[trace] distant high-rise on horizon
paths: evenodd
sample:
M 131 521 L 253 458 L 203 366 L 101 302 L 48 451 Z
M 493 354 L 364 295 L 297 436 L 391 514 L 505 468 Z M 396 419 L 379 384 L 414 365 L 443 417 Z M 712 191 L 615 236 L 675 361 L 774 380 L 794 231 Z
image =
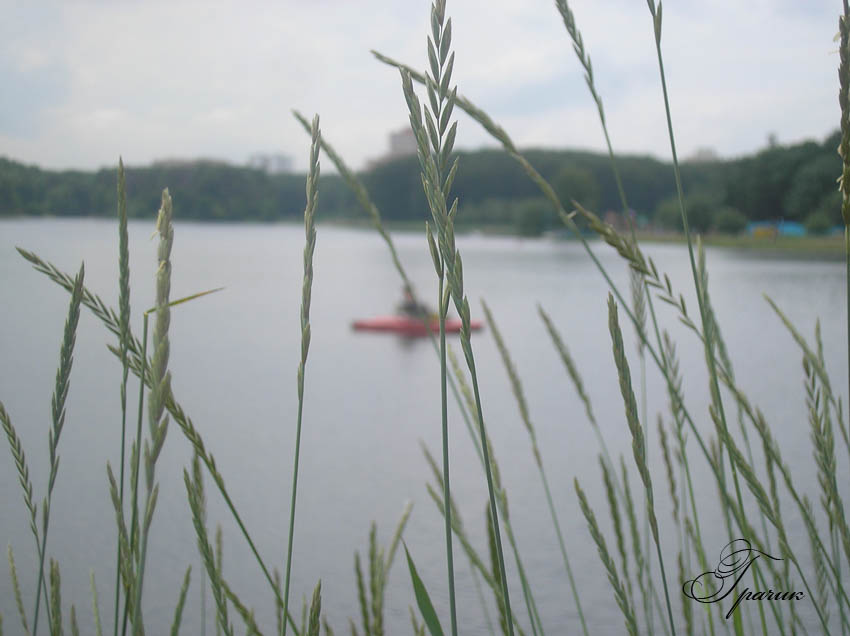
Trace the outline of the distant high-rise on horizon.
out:
M 389 133 L 388 137 L 389 147 L 388 151 L 383 155 L 367 162 L 366 169 L 369 170 L 386 162 L 403 157 L 415 155 L 417 151 L 417 145 L 415 135 L 409 126 Z
M 409 126 L 389 134 L 389 154 L 384 158 L 394 158 L 416 154 L 417 148 L 417 144 L 415 136 L 412 129 Z

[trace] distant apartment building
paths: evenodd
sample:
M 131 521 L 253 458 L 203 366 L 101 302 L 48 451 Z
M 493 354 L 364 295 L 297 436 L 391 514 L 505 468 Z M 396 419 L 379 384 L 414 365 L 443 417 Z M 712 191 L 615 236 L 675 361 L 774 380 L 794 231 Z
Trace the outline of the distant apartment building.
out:
M 388 134 L 389 150 L 382 156 L 367 162 L 366 170 L 370 170 L 377 166 L 392 160 L 408 156 L 416 155 L 417 149 L 417 145 L 415 135 L 410 127 L 406 127 Z
M 413 131 L 409 126 L 389 134 L 389 152 L 386 158 L 394 158 L 416 154 L 417 150 L 417 143 Z
M 261 170 L 268 174 L 279 174 L 292 172 L 293 168 L 293 160 L 289 155 L 281 154 L 269 154 L 257 153 L 248 158 L 248 166 L 252 168 Z

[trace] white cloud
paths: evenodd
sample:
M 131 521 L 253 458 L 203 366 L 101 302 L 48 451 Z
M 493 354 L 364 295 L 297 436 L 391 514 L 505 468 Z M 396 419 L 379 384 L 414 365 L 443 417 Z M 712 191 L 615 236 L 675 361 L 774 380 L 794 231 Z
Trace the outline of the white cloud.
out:
M 65 82 L 51 91 L 40 84 L 42 117 L 23 117 L 21 131 L 3 131 L 17 140 L 3 149 L 16 158 L 52 167 L 93 167 L 112 164 L 120 152 L 131 165 L 166 156 L 212 156 L 240 163 L 257 150 L 289 153 L 299 169 L 305 167 L 309 144 L 289 109 L 321 113 L 324 133 L 353 167 L 385 152 L 387 133 L 407 123 L 398 73 L 376 62 L 368 52 L 372 48 L 424 68 L 429 3 L 391 0 L 319 2 L 244 3 L 153 2 L 52 5 L 15 13 L 12 26 L 0 27 L 4 56 L 16 50 L 15 64 L 23 73 L 41 73 L 39 82 Z M 716 0 L 665 4 L 663 50 L 681 155 L 707 145 L 729 157 L 762 147 L 768 131 L 785 141 L 824 136 L 837 125 L 835 32 L 838 16 L 815 5 L 769 0 L 746 3 Z M 603 147 L 595 111 L 563 24 L 552 2 L 497 2 L 450 0 L 456 56 L 455 77 L 461 92 L 486 109 L 522 145 Z M 593 65 L 616 149 L 670 156 L 650 16 L 643 2 L 584 0 L 571 3 Z M 457 142 L 462 146 L 493 145 L 476 125 L 464 119 Z M 33 96 L 6 94 L 7 108 L 32 109 Z

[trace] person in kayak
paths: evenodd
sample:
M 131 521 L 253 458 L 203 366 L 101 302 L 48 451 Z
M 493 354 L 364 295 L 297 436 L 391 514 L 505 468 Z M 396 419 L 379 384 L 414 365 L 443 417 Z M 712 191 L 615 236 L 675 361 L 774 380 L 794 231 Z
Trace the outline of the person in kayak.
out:
M 417 301 L 410 286 L 406 285 L 403 289 L 403 301 L 398 305 L 397 310 L 399 314 L 415 318 L 430 317 L 434 317 L 435 313 L 427 306 Z

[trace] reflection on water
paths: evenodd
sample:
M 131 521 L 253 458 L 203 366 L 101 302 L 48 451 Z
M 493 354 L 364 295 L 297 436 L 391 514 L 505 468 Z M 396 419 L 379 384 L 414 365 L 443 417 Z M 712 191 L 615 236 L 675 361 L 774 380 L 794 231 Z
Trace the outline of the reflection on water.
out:
M 393 312 L 400 283 L 384 244 L 374 233 L 320 226 L 317 241 L 293 573 L 293 598 L 299 601 L 322 578 L 323 607 L 336 630 L 358 615 L 352 553 L 366 554 L 370 521 L 377 521 L 380 540 L 387 542 L 407 500 L 416 504 L 404 537 L 440 612 L 448 613 L 442 520 L 424 488 L 430 476 L 419 442 L 440 456 L 439 362 L 428 340 L 351 331 L 351 320 Z M 173 257 L 173 297 L 224 285 L 226 291 L 174 308 L 171 327 L 173 388 L 176 396 L 202 434 L 263 557 L 283 570 L 296 404 L 303 229 L 293 226 L 177 224 Z M 621 629 L 622 622 L 575 499 L 571 481 L 577 475 L 611 540 L 597 457 L 598 445 L 578 398 L 536 312 L 538 302 L 550 314 L 574 356 L 610 451 L 632 465 L 631 446 L 611 352 L 604 281 L 578 244 L 508 238 L 459 238 L 473 318 L 481 318 L 480 297 L 490 304 L 521 378 L 589 622 L 598 633 Z M 800 489 L 817 498 L 816 470 L 811 457 L 800 352 L 762 297 L 767 292 L 808 337 L 819 315 L 833 386 L 847 386 L 843 264 L 813 260 L 779 260 L 721 249 L 708 250 L 711 298 L 741 386 L 767 415 Z M 45 487 L 50 396 L 68 297 L 14 253 L 14 244 L 31 249 L 70 272 L 85 258 L 87 286 L 117 306 L 116 226 L 104 221 L 17 220 L 0 222 L 0 267 L 6 298 L 0 332 L 0 395 L 25 445 L 38 500 Z M 119 365 L 104 346 L 112 338 L 88 312 L 80 324 L 47 552 L 61 560 L 64 604 L 76 604 L 83 633 L 91 630 L 88 572 L 95 570 L 104 620 L 110 621 L 115 543 L 114 516 L 107 492 L 106 461 L 117 467 L 120 436 Z M 485 418 L 510 502 L 511 517 L 544 625 L 552 633 L 575 632 L 578 623 L 527 436 L 491 335 L 487 329 L 473 336 Z M 198 559 L 181 474 L 192 454 L 188 444 L 172 425 L 156 474 L 162 490 L 152 530 L 145 602 L 148 633 L 166 632 L 186 565 L 193 564 L 193 581 L 184 618 L 187 634 L 200 632 Z M 470 539 L 486 555 L 484 476 L 455 403 L 450 403 L 451 485 Z M 261 624 L 274 625 L 272 598 L 249 550 L 208 479 L 209 525 L 223 524 L 225 574 L 234 589 L 255 608 Z M 702 347 L 665 304 L 655 303 L 660 322 L 677 339 L 687 404 L 706 437 L 712 434 Z M 12 460 L 0 462 L 0 532 L 14 547 L 23 589 L 33 590 L 34 552 Z M 674 563 L 678 544 L 655 425 L 656 413 L 666 413 L 665 385 L 649 359 L 646 368 L 649 460 L 655 481 L 662 540 Z M 150 224 L 132 223 L 131 233 L 134 328 L 140 334 L 139 310 L 152 305 L 155 250 Z M 689 439 L 706 552 L 716 554 L 728 541 L 715 505 L 716 490 L 695 443 Z M 436 304 L 437 288 L 424 235 L 398 235 L 399 255 L 423 300 Z M 487 632 L 466 559 L 457 543 L 455 553 L 460 622 L 466 635 Z M 403 561 L 398 559 L 390 575 L 386 614 L 388 633 L 406 633 L 413 596 Z M 685 247 L 649 245 L 646 249 L 698 316 Z M 628 270 L 608 247 L 595 242 L 594 249 L 628 298 Z M 808 540 L 796 514 L 788 519 L 791 540 L 805 567 L 811 570 Z M 10 626 L 15 615 L 9 578 L 0 575 L 0 609 Z M 633 332 L 624 322 L 624 335 L 636 386 L 642 374 Z M 514 562 L 507 563 L 517 614 L 524 617 Z M 808 604 L 798 606 L 816 631 Z M 456 335 L 448 340 L 463 360 Z

